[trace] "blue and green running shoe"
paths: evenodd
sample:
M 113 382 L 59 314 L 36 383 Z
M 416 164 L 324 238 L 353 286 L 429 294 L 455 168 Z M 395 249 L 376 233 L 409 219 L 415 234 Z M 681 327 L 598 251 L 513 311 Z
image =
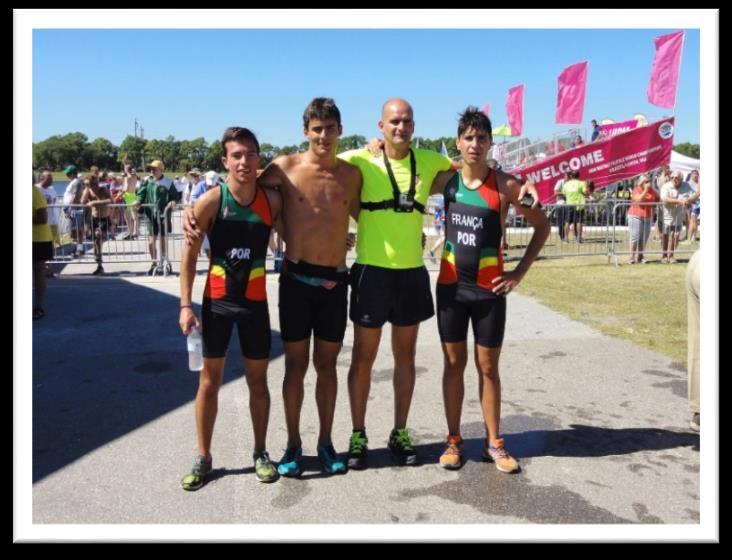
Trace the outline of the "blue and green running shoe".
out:
M 255 474 L 258 481 L 265 483 L 270 483 L 276 481 L 279 477 L 277 469 L 270 459 L 269 454 L 263 450 L 259 452 L 256 452 L 253 456 L 255 463 Z
M 190 473 L 184 476 L 180 483 L 182 488 L 187 491 L 195 491 L 202 487 L 208 474 L 212 471 L 212 459 L 207 462 L 205 456 L 198 456 L 195 461 Z
M 317 446 L 317 453 L 325 471 L 331 474 L 341 474 L 346 472 L 346 466 L 343 461 L 340 460 L 336 453 L 332 444 L 328 442 L 328 444 Z
M 302 472 L 302 468 L 301 464 L 302 460 L 302 446 L 289 446 L 282 457 L 277 468 L 279 474 L 286 477 L 298 477 Z

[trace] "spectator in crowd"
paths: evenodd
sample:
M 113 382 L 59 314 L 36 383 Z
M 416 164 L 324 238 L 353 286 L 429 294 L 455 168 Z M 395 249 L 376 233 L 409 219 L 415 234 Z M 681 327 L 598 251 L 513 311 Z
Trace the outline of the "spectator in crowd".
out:
M 113 205 L 121 205 L 119 206 L 110 208 L 110 215 L 109 219 L 110 231 L 110 235 L 115 235 L 119 224 L 124 219 L 122 206 L 124 203 L 122 186 L 115 175 L 111 171 L 108 175 L 108 187 Z
M 181 175 L 176 177 L 174 181 L 174 184 L 178 192 L 178 200 L 183 201 L 185 204 L 186 198 L 186 193 L 190 191 L 191 185 L 186 173 L 185 172 Z
M 164 176 L 165 167 L 162 161 L 156 159 L 148 165 L 152 174 L 145 178 L 136 192 L 137 199 L 136 204 L 141 207 L 141 212 L 147 217 L 149 238 L 148 245 L 152 263 L 147 275 L 163 274 L 163 264 L 167 256 L 167 234 L 171 229 L 171 215 L 170 211 L 178 201 L 178 192 L 171 179 Z M 161 256 L 158 264 L 157 245 L 158 238 L 160 236 Z M 167 262 L 168 272 L 172 270 Z
M 691 188 L 691 196 L 696 198 L 691 200 L 687 209 L 687 232 L 686 243 L 695 243 L 698 229 L 698 224 L 700 212 L 700 194 L 699 171 L 695 169 L 689 174 L 689 178 L 687 182 Z
M 660 198 L 664 205 L 664 220 L 662 245 L 663 251 L 662 262 L 672 264 L 677 262 L 674 257 L 674 253 L 678 245 L 680 232 L 683 226 L 683 220 L 687 199 L 683 193 L 689 189 L 682 189 L 683 177 L 683 172 L 676 170 L 672 172 L 670 181 L 663 185 L 660 195 Z
M 109 221 L 111 196 L 107 187 L 102 187 L 96 175 L 90 175 L 88 184 L 85 189 L 82 195 L 81 203 L 88 206 L 91 210 L 92 219 L 93 239 L 95 259 L 97 263 L 97 267 L 93 273 L 95 275 L 103 274 L 104 270 L 102 264 L 102 245 L 109 228 Z
M 190 204 L 194 204 L 203 194 L 212 188 L 219 185 L 222 182 L 220 177 L 217 172 L 211 170 L 206 172 L 202 180 L 197 183 L 191 192 L 190 199 Z M 204 235 L 204 238 L 201 247 L 207 258 L 210 258 L 210 243 L 207 235 Z M 200 177 L 200 172 L 198 174 Z
M 32 248 L 33 276 L 35 292 L 35 301 L 32 314 L 33 320 L 41 319 L 46 315 L 43 306 L 46 289 L 46 261 L 53 258 L 53 247 L 51 230 L 47 222 L 48 217 L 46 200 L 42 191 L 33 184 L 32 207 L 33 211 L 32 220 Z
M 139 235 L 139 219 L 134 207 L 136 200 L 136 192 L 139 180 L 136 170 L 128 164 L 124 166 L 123 177 L 123 188 L 122 197 L 126 206 L 125 213 L 125 217 L 128 228 L 129 239 L 137 239 Z
M 576 148 L 576 147 L 584 145 L 584 142 L 581 136 L 579 135 L 577 135 L 573 141 L 572 144 L 572 148 Z
M 570 243 L 566 236 L 565 227 L 567 219 L 567 208 L 565 195 L 561 192 L 556 194 L 555 206 L 553 212 L 553 216 L 556 220 L 557 228 L 560 240 L 564 243 Z
M 632 203 L 628 215 L 628 221 L 630 237 L 630 254 L 629 264 L 646 263 L 643 253 L 649 237 L 652 226 L 654 205 L 659 199 L 659 195 L 652 186 L 651 178 L 647 175 L 641 175 L 637 180 L 631 196 Z
M 568 207 L 567 217 L 567 221 L 565 225 L 565 240 L 569 241 L 569 233 L 570 229 L 575 233 L 575 240 L 579 243 L 584 243 L 583 234 L 583 227 L 585 206 L 586 186 L 586 182 L 579 180 L 579 172 L 572 170 L 567 174 L 570 179 L 563 186 L 562 191 L 566 199 Z
M 84 209 L 77 205 L 81 204 L 81 195 L 84 190 L 84 182 L 79 176 L 79 172 L 75 165 L 68 165 L 64 170 L 64 174 L 68 177 L 69 182 L 64 193 L 64 212 L 69 222 L 71 230 L 72 240 L 76 240 L 76 248 L 74 252 L 74 257 L 80 257 L 84 252 Z
M 57 194 L 53 186 L 53 177 L 51 171 L 47 170 L 43 170 L 40 176 L 38 186 L 44 195 L 46 201 L 48 222 L 52 235 L 52 246 L 54 250 L 61 244 L 59 231 L 60 209 L 52 206 L 56 203 Z M 53 271 L 46 264 L 46 277 L 51 278 L 55 277 Z
M 595 141 L 602 138 L 603 132 L 602 128 L 597 122 L 594 118 L 591 122 L 592 130 L 591 138 L 591 142 Z
M 554 195 L 563 194 L 563 187 L 566 181 L 570 179 L 571 170 L 568 170 L 563 177 L 557 180 L 554 186 Z
M 670 167 L 667 165 L 661 167 L 655 176 L 654 183 L 655 189 L 659 194 L 663 186 L 663 185 L 670 181 Z M 663 234 L 663 223 L 664 219 L 663 214 L 663 206 L 657 206 L 655 217 L 656 228 L 654 232 L 654 241 L 661 241 Z
M 444 244 L 444 232 L 445 212 L 444 207 L 438 205 L 435 209 L 433 224 L 434 229 L 437 239 L 431 248 L 429 252 L 431 260 L 434 264 L 436 261 L 435 252 Z

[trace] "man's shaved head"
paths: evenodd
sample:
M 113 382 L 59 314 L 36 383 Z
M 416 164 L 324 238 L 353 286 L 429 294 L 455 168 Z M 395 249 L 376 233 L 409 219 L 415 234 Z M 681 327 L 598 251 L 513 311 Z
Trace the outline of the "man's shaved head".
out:
M 407 101 L 402 98 L 393 98 L 385 102 L 382 108 L 382 119 L 386 117 L 388 111 L 398 110 L 399 111 L 408 111 L 411 117 L 413 118 L 413 111 L 411 105 Z

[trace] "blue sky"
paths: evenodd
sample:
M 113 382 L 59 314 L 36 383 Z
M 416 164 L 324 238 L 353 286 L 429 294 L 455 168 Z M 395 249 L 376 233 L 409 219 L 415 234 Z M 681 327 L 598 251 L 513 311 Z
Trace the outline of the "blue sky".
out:
M 672 113 L 647 103 L 646 92 L 654 51 L 653 38 L 680 28 L 648 29 L 204 29 L 35 29 L 33 33 L 32 110 L 34 143 L 54 134 L 82 131 L 91 139 L 103 136 L 118 145 L 127 134 L 134 134 L 134 118 L 144 127 L 146 138 L 217 139 L 228 125 L 251 127 L 261 141 L 281 146 L 303 142 L 301 113 L 313 96 L 333 97 L 341 110 L 345 135 L 377 136 L 381 103 L 392 96 L 404 96 L 415 108 L 416 136 L 435 137 L 455 134 L 457 114 L 468 105 L 490 103 L 493 126 L 506 123 L 505 100 L 509 88 L 524 83 L 524 136 L 538 137 L 566 130 L 571 126 L 554 124 L 558 74 L 567 66 L 585 60 L 590 62 L 583 125 L 588 128 L 591 118 L 623 121 L 640 112 L 651 121 Z M 677 102 L 675 142 L 700 142 L 700 53 L 698 29 L 686 29 Z

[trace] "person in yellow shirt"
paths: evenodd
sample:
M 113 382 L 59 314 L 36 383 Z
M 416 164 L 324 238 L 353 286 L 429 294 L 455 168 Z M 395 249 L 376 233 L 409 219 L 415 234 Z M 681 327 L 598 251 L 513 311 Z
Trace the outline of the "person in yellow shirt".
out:
M 585 182 L 580 180 L 578 171 L 574 170 L 567 174 L 570 180 L 566 181 L 562 188 L 562 192 L 565 196 L 568 208 L 568 216 L 565 225 L 565 240 L 569 242 L 569 232 L 571 228 L 574 233 L 576 242 L 580 243 L 584 243 L 583 232 L 583 227 L 587 190 L 587 186 Z
M 45 316 L 43 305 L 46 288 L 46 261 L 53 259 L 53 236 L 48 221 L 48 215 L 46 199 L 41 189 L 33 185 L 32 202 L 33 209 L 32 222 L 33 226 L 32 233 L 32 251 L 33 273 L 35 292 L 35 303 L 33 307 L 33 320 L 39 319 Z
M 376 156 L 368 149 L 349 151 L 338 156 L 360 168 L 363 176 L 357 240 L 357 259 L 351 270 L 350 317 L 354 324 L 354 344 L 348 381 L 353 429 L 349 444 L 348 468 L 362 469 L 367 467 L 367 439 L 365 427 L 366 410 L 370 389 L 372 367 L 379 349 L 383 325 L 388 321 L 392 324 L 392 350 L 394 357 L 394 427 L 389 436 L 388 446 L 398 465 L 419 465 L 419 460 L 406 426 L 416 379 L 415 358 L 419 324 L 435 315 L 429 276 L 423 261 L 422 232 L 424 207 L 430 194 L 437 194 L 433 181 L 439 172 L 459 168 L 449 158 L 434 151 L 410 148 L 410 143 L 415 127 L 413 109 L 405 99 L 393 98 L 384 103 L 379 127 L 384 137 L 383 149 Z

